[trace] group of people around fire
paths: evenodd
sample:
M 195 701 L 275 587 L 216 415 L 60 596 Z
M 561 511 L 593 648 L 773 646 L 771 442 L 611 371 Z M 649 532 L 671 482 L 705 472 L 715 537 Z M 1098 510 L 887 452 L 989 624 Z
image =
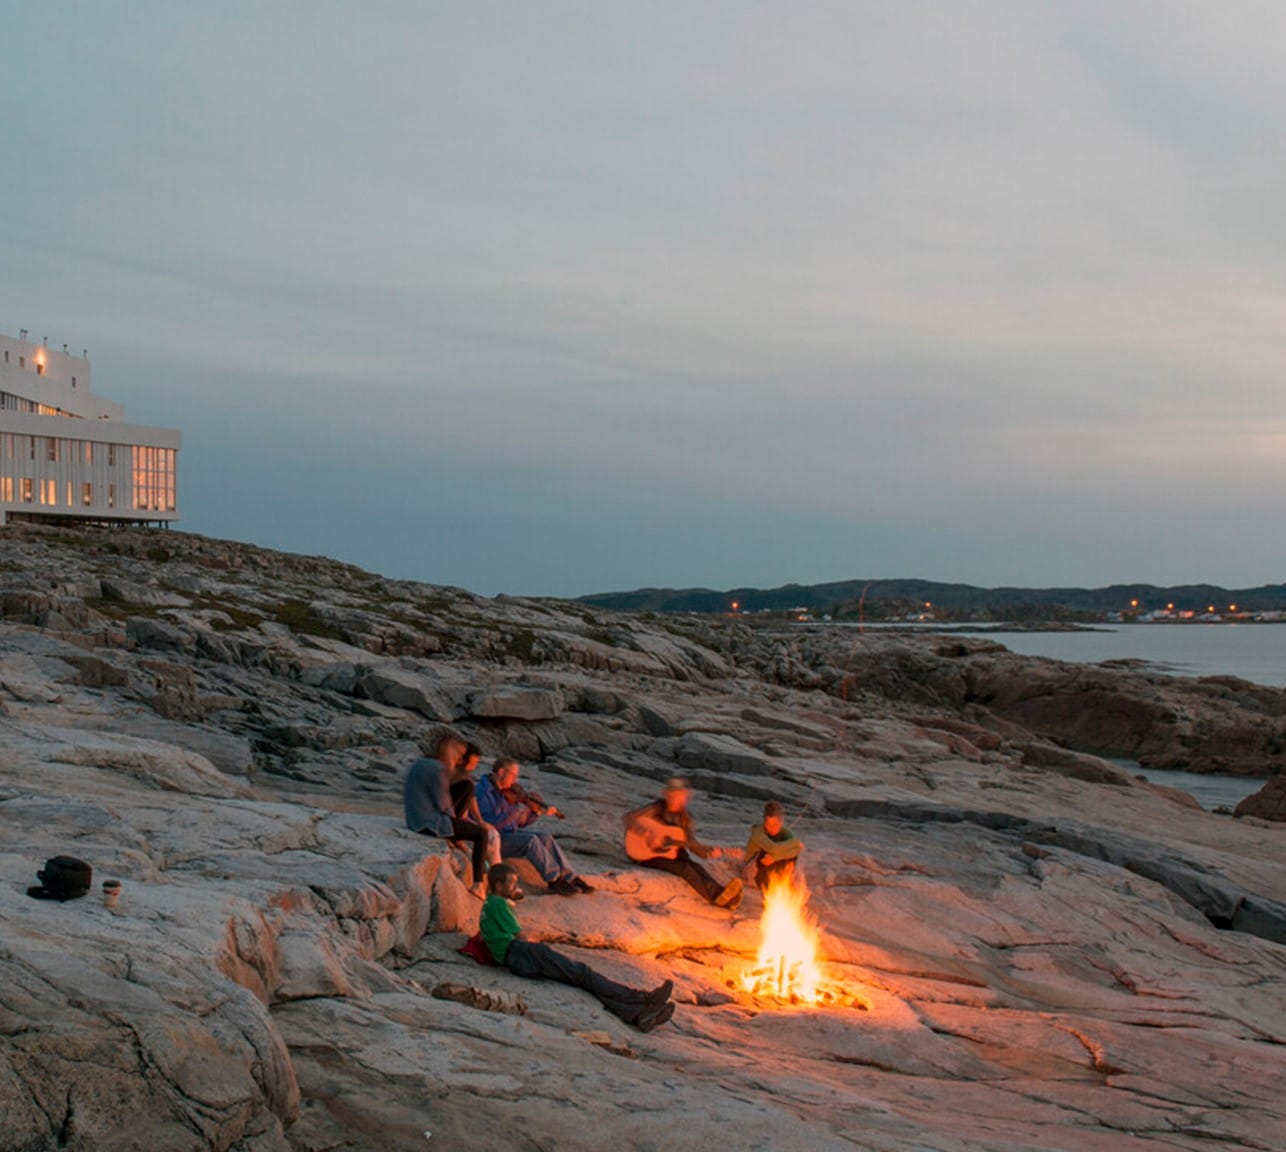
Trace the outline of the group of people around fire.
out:
M 411 831 L 448 839 L 471 853 L 471 893 L 483 902 L 480 933 L 471 943 L 470 954 L 524 977 L 555 980 L 591 991 L 613 1015 L 647 1032 L 672 1016 L 671 981 L 645 991 L 614 982 L 578 960 L 524 937 L 513 906 L 524 897 L 517 868 L 508 860 L 527 859 L 552 893 L 568 896 L 594 891 L 591 885 L 579 876 L 552 833 L 532 827 L 543 815 L 561 820 L 565 814 L 519 784 L 520 765 L 513 757 L 496 757 L 489 774 L 474 783 L 483 752 L 475 745 L 450 732 L 439 738 L 434 755 L 413 762 L 403 787 L 405 819 Z M 680 877 L 709 903 L 732 910 L 742 901 L 743 876 L 720 882 L 702 862 L 723 857 L 744 862 L 741 871 L 763 893 L 772 881 L 791 880 L 804 845 L 785 825 L 783 807 L 772 800 L 764 805 L 762 821 L 752 827 L 745 850 L 706 844 L 697 837 L 689 805 L 692 790 L 686 780 L 676 777 L 668 780 L 660 797 L 623 815 L 624 848 L 631 862 Z

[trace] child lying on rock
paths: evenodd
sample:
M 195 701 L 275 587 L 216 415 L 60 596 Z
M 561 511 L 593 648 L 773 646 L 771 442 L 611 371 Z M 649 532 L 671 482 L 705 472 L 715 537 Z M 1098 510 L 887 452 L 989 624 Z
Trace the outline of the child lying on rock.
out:
M 583 963 L 566 956 L 547 945 L 524 939 L 514 909 L 514 903 L 524 897 L 514 865 L 501 863 L 492 867 L 487 878 L 490 892 L 482 908 L 480 932 L 494 960 L 517 975 L 534 979 L 549 979 L 585 989 L 595 996 L 609 1012 L 643 1032 L 648 1032 L 671 1019 L 675 1006 L 668 1001 L 674 985 L 668 980 L 652 990 L 640 990 L 612 981 Z

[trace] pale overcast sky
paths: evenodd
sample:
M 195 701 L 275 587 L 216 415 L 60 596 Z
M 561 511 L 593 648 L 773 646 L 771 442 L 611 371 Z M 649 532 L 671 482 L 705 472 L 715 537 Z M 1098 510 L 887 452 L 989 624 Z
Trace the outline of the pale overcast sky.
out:
M 181 427 L 180 508 L 188 530 L 340 558 L 386 574 L 495 592 L 571 595 L 649 585 L 725 587 L 887 576 L 1026 585 L 1210 581 L 1237 587 L 1286 580 L 1286 67 L 1286 7 L 1276 2 L 686 3 L 35 3 L 0 0 L 0 330 L 91 349 L 95 391 L 125 404 L 131 421 Z

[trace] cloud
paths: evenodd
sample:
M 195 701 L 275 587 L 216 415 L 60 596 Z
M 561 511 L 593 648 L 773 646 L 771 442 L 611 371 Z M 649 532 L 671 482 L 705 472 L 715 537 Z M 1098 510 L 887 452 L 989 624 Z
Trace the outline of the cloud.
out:
M 12 262 L 0 285 L 0 322 L 92 348 L 97 389 L 128 404 L 131 419 L 182 426 L 181 500 L 191 526 L 478 587 L 569 592 L 646 583 L 750 583 L 898 574 L 992 582 L 1110 582 L 1150 565 L 1158 581 L 1279 579 L 1282 554 L 1261 529 L 1282 478 L 1286 234 L 1278 225 L 1286 80 L 1275 58 L 1286 17 L 1275 6 L 1142 3 L 1119 9 L 992 2 L 960 10 L 870 3 L 627 8 L 571 3 L 497 9 L 443 5 L 226 5 L 215 8 L 35 9 L 11 16 L 15 42 L 59 44 L 59 56 L 22 52 L 0 76 L 0 148 L 12 163 L 0 236 Z

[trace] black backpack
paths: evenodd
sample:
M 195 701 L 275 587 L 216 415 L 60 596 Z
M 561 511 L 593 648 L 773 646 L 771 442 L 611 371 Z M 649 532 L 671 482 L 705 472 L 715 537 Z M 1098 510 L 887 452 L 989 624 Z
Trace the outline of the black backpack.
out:
M 42 885 L 28 888 L 27 894 L 33 898 L 59 901 L 63 902 L 83 896 L 89 891 L 92 883 L 92 867 L 87 862 L 70 856 L 60 855 L 47 860 L 45 867 L 36 874 Z

